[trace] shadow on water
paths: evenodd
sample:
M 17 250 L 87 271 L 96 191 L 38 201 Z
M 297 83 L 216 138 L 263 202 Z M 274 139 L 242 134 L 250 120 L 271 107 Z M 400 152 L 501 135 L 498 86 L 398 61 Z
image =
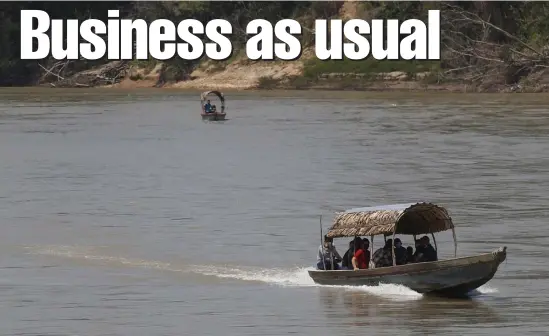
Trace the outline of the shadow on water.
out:
M 483 325 L 501 322 L 502 318 L 496 311 L 483 303 L 471 298 L 465 299 L 450 299 L 427 297 L 418 295 L 401 295 L 400 299 L 390 298 L 354 290 L 344 291 L 333 288 L 322 288 L 319 294 L 323 305 L 326 318 L 336 320 L 340 323 L 344 323 L 359 326 L 379 326 L 397 324 L 413 326 L 414 331 L 421 331 L 428 334 L 434 332 L 438 329 L 445 328 L 454 324 Z

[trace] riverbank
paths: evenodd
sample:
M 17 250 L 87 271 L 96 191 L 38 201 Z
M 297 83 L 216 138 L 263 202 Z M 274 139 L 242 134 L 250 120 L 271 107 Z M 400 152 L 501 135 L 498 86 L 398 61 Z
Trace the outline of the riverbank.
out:
M 77 87 L 142 88 L 148 87 L 203 90 L 341 90 L 372 91 L 463 92 L 472 93 L 549 92 L 549 31 L 544 23 L 549 9 L 546 3 L 534 2 L 519 6 L 482 1 L 472 3 L 438 2 L 378 2 L 332 1 L 303 3 L 277 2 L 223 2 L 219 3 L 205 2 L 128 2 L 120 5 L 121 19 L 143 19 L 149 23 L 159 18 L 179 22 L 186 18 L 194 18 L 205 23 L 215 18 L 227 20 L 235 28 L 230 37 L 234 55 L 227 61 L 187 60 L 177 57 L 161 62 L 149 60 L 111 62 L 103 58 L 96 60 L 58 60 L 51 57 L 39 61 L 19 59 L 19 39 L 9 40 L 9 36 L 19 36 L 19 10 L 10 10 L 6 19 L 6 55 L 0 59 L 0 86 L 41 86 L 61 88 Z M 378 61 L 371 58 L 363 60 L 320 61 L 314 55 L 316 19 L 321 18 L 345 20 L 359 19 L 368 21 L 379 18 L 392 18 L 401 21 L 413 18 L 427 21 L 428 10 L 440 10 L 440 48 L 441 61 Z M 253 20 L 261 18 L 274 24 L 284 17 L 298 21 L 303 29 L 300 39 L 304 52 L 298 60 L 290 62 L 248 60 L 243 51 L 250 37 L 245 28 Z M 111 6 L 96 2 L 72 8 L 44 5 L 52 17 L 85 19 L 91 17 L 106 20 Z M 31 4 L 21 3 L 20 10 L 34 8 Z
M 76 73 L 67 78 L 62 78 L 53 76 L 45 77 L 38 86 L 61 88 L 88 88 L 93 87 L 133 89 L 138 88 L 164 88 L 188 90 L 308 90 L 331 91 L 369 91 L 382 92 L 386 91 L 474 93 L 536 93 L 549 92 L 549 70 L 544 69 L 530 74 L 514 84 L 506 84 L 504 74 L 493 74 L 476 81 L 468 79 L 471 75 L 467 74 L 451 77 L 434 62 L 392 61 L 381 61 L 371 60 L 356 62 L 347 60 L 322 62 L 314 57 L 313 52 L 309 51 L 298 60 L 289 62 L 279 61 L 249 61 L 244 54 L 224 62 L 214 61 L 205 61 L 187 75 L 174 74 L 173 69 L 161 62 L 131 62 L 115 61 L 87 70 Z
M 227 62 L 206 61 L 194 70 L 183 80 L 166 80 L 165 67 L 160 63 L 153 66 L 129 65 L 116 84 L 101 85 L 102 87 L 131 89 L 150 87 L 195 90 L 289 90 L 356 91 L 394 91 L 476 93 L 532 93 L 549 92 L 549 72 L 544 70 L 533 73 L 516 84 L 506 84 L 501 75 L 479 81 L 473 81 L 458 77 L 451 78 L 445 77 L 435 63 L 420 66 L 416 63 L 400 61 L 373 61 L 371 66 L 366 65 L 360 72 L 335 72 L 340 69 L 345 70 L 344 61 L 330 63 L 316 60 L 309 54 L 293 62 L 272 61 L 249 61 L 244 56 Z
M 70 88 L 98 87 L 131 89 L 138 88 L 163 88 L 193 90 L 296 90 L 402 92 L 503 93 L 540 93 L 549 92 L 549 68 L 542 67 L 538 70 L 531 72 L 517 80 L 509 75 L 510 67 L 506 66 L 493 67 L 489 72 L 479 74 L 477 68 L 467 72 L 443 69 L 440 61 L 422 61 L 376 60 L 372 58 L 361 61 L 344 60 L 338 61 L 322 61 L 316 58 L 313 49 L 307 48 L 297 61 L 250 61 L 242 49 L 226 61 L 205 60 L 192 69 L 185 71 L 168 63 L 153 60 L 145 61 L 114 61 L 75 73 L 66 78 L 49 74 L 43 77 L 40 86 Z
M 237 52 L 235 56 L 225 61 L 204 60 L 194 69 L 182 74 L 168 64 L 155 61 L 133 61 L 127 62 L 115 61 L 74 75 L 70 78 L 43 85 L 55 87 L 101 87 L 130 89 L 147 87 L 194 90 L 310 90 L 333 91 L 369 91 L 382 92 L 386 91 L 476 93 L 530 93 L 549 92 L 549 72 L 544 68 L 521 79 L 518 83 L 508 84 L 505 74 L 506 68 L 481 76 L 476 73 L 462 73 L 453 76 L 447 69 L 441 69 L 439 61 L 380 61 L 373 59 L 361 61 L 344 60 L 340 61 L 321 61 L 316 58 L 313 49 L 305 49 L 300 59 L 293 61 L 250 61 L 243 51 Z

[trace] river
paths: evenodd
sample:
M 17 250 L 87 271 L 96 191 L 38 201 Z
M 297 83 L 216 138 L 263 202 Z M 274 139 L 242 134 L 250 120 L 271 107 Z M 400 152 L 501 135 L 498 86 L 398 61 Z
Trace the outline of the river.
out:
M 228 118 L 223 124 L 200 121 L 199 94 L 169 90 L 82 90 L 4 89 L 0 91 L 0 217 L 2 224 L 0 239 L 0 323 L 3 335 L 279 335 L 293 333 L 304 335 L 517 335 L 541 335 L 549 328 L 548 269 L 549 136 L 548 99 L 540 95 L 379 94 L 323 92 L 226 93 Z M 491 251 L 507 245 L 509 255 L 494 278 L 466 300 L 430 299 L 404 287 L 389 285 L 358 288 L 314 286 L 306 271 L 315 264 L 319 238 L 319 215 L 326 231 L 334 212 L 351 207 L 412 202 L 430 201 L 447 206 L 455 222 L 460 256 Z M 436 235 L 441 257 L 453 256 L 452 234 L 448 232 Z M 348 238 L 334 241 L 343 255 Z M 402 237 L 405 246 L 411 244 L 410 237 Z

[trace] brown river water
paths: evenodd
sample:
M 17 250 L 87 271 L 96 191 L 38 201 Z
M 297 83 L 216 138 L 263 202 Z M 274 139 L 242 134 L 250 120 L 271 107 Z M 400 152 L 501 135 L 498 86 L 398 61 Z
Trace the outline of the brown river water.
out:
M 2 335 L 278 335 L 294 333 L 301 335 L 546 335 L 549 327 L 549 225 L 549 126 L 548 99 L 540 95 L 482 95 L 326 93 L 312 92 L 226 93 L 229 120 L 223 123 L 201 122 L 199 94 L 165 90 L 136 91 L 4 89 L 0 91 L 0 215 L 2 231 L 0 238 L 0 322 Z M 456 225 L 460 257 L 508 246 L 508 257 L 492 280 L 465 300 L 431 299 L 402 286 L 331 287 L 315 286 L 306 273 L 315 263 L 319 239 L 319 215 L 326 231 L 334 212 L 353 207 L 432 200 L 448 207 Z M 439 233 L 436 240 L 443 258 L 453 256 L 452 233 Z M 343 255 L 347 238 L 334 242 Z M 402 237 L 406 247 L 412 238 Z

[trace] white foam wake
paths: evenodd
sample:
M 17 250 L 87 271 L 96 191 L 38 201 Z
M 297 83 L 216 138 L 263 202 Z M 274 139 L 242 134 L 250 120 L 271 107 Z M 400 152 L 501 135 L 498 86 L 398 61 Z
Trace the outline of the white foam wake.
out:
M 307 271 L 314 268 L 298 267 L 287 269 L 278 268 L 270 269 L 251 267 L 243 267 L 212 265 L 190 265 L 180 266 L 164 262 L 100 255 L 94 254 L 92 250 L 71 246 L 55 246 L 51 247 L 27 247 L 30 253 L 45 255 L 50 255 L 75 259 L 122 265 L 129 267 L 137 267 L 184 273 L 192 273 L 209 276 L 247 281 L 253 281 L 288 287 L 324 287 L 339 288 L 349 291 L 360 291 L 389 299 L 408 300 L 413 300 L 421 298 L 422 294 L 416 292 L 411 289 L 401 285 L 387 284 L 381 284 L 377 286 L 327 286 L 315 284 Z M 496 288 L 485 285 L 470 293 L 474 296 L 499 292 Z
M 468 294 L 471 296 L 476 296 L 486 294 L 498 293 L 500 291 L 496 288 L 494 288 L 488 285 L 484 285 L 472 291 Z
M 290 287 L 321 287 L 340 288 L 349 291 L 359 291 L 391 299 L 420 299 L 422 295 L 402 285 L 386 284 L 381 284 L 377 286 L 328 286 L 315 284 L 308 272 L 311 268 L 298 267 L 293 269 L 272 269 L 250 268 L 238 268 L 218 266 L 197 266 L 193 271 L 205 275 L 209 275 L 221 278 L 228 278 L 249 281 L 256 281 L 276 285 Z

